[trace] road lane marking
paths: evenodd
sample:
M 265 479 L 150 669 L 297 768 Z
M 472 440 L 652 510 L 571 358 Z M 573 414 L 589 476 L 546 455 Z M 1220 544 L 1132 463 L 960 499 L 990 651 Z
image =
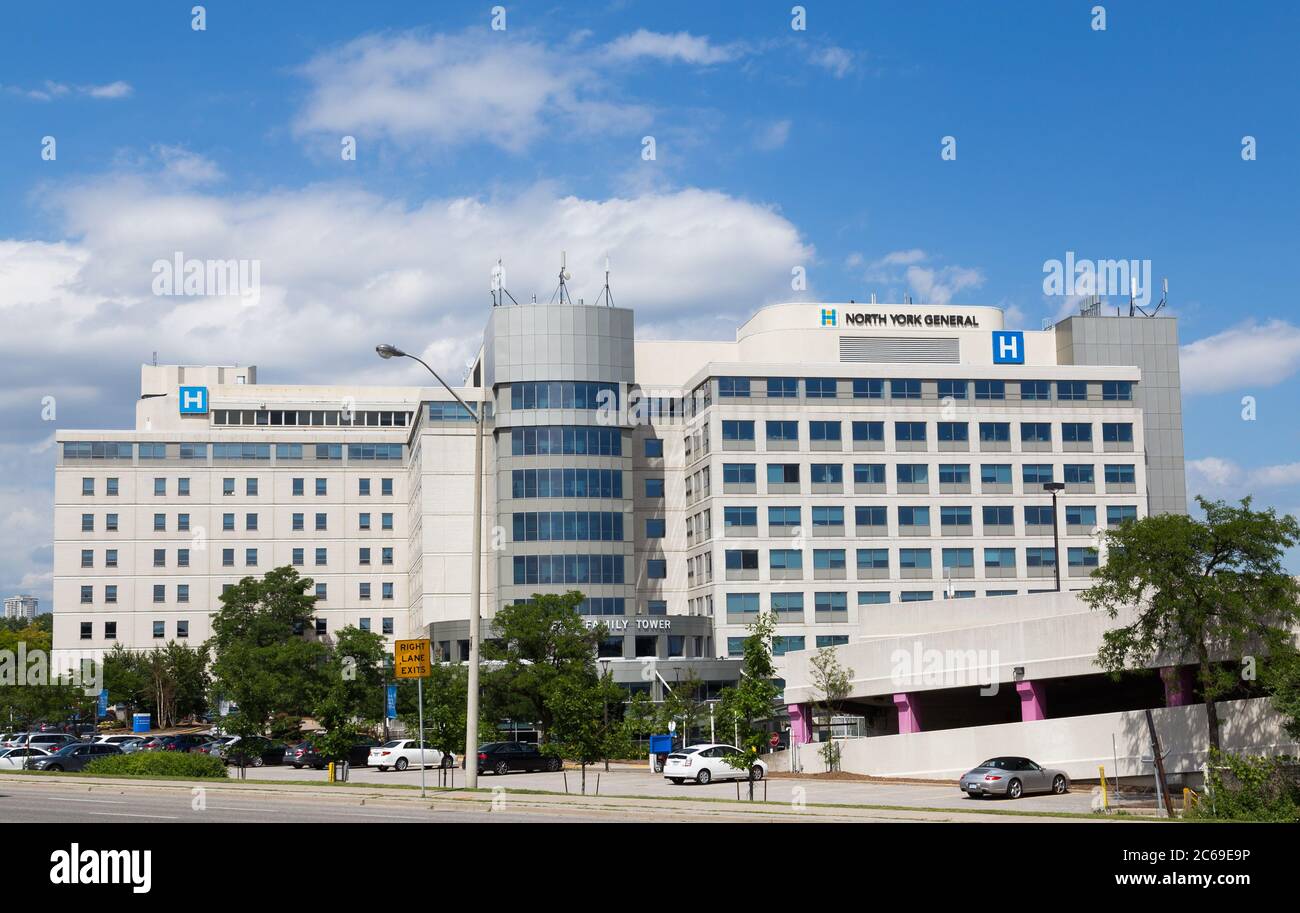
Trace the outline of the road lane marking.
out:
M 48 801 L 65 802 L 84 802 L 104 804 L 128 804 L 124 801 L 118 800 L 87 799 L 77 798 L 46 797 Z
M 122 817 L 143 818 L 173 820 L 178 820 L 179 816 L 159 815 L 101 812 L 88 812 L 89 815 Z

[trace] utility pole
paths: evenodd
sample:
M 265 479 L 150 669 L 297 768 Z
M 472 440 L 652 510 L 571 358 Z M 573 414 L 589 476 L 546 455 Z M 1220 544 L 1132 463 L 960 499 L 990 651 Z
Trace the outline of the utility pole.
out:
M 1148 708 L 1145 713 L 1150 738 L 1154 770 L 1158 789 L 1162 795 L 1167 817 L 1173 818 L 1173 810 L 1164 768 L 1160 744 L 1152 713 Z

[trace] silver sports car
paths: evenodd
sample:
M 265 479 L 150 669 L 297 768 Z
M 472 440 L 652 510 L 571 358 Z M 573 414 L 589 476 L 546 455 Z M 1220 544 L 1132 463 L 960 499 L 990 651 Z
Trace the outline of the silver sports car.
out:
M 1015 799 L 1027 793 L 1044 792 L 1063 794 L 1069 790 L 1069 777 L 1064 771 L 1042 767 L 1028 758 L 1011 756 L 990 758 L 962 776 L 960 780 L 960 789 L 970 797 L 977 798 L 987 795 L 997 795 Z

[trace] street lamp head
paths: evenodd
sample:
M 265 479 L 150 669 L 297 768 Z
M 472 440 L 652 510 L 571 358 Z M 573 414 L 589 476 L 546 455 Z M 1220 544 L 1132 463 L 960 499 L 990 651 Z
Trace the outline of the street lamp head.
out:
M 375 347 L 376 352 L 381 358 L 388 359 L 395 357 L 404 357 L 406 353 L 392 345 L 386 344 L 380 344 Z
M 1064 490 L 1066 486 L 1063 482 L 1049 482 L 1043 484 L 1044 491 L 1055 493 Z

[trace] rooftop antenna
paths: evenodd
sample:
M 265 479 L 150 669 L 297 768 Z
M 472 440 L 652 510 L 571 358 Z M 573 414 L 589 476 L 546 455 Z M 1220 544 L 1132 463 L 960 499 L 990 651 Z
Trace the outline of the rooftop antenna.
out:
M 492 282 L 491 287 L 494 307 L 503 305 L 504 299 L 508 296 L 514 305 L 518 307 L 518 303 L 505 287 L 505 272 L 502 260 L 499 258 L 492 271 Z
M 1131 317 L 1135 316 L 1135 311 L 1137 310 L 1136 301 L 1136 290 L 1137 282 L 1136 277 L 1130 276 L 1130 281 L 1129 316 Z
M 573 301 L 568 292 L 566 281 L 572 277 L 566 267 L 566 251 L 561 251 L 561 263 L 558 276 L 559 282 L 556 290 L 552 296 L 551 303 L 555 303 L 558 295 L 558 301 L 562 306 L 567 298 L 569 305 L 573 305 Z
M 605 257 L 605 281 L 603 289 L 597 300 L 598 304 L 603 299 L 608 307 L 614 307 L 609 281 L 610 271 L 610 262 L 608 256 Z
M 1137 306 L 1135 302 L 1136 296 L 1136 279 L 1131 277 L 1130 282 L 1131 287 L 1130 300 L 1130 316 L 1134 316 L 1135 311 L 1145 317 L 1153 317 L 1167 304 L 1168 292 L 1168 282 L 1167 277 L 1162 277 L 1162 297 L 1155 308 L 1148 313 L 1144 308 Z
M 871 294 L 870 303 L 873 305 L 877 304 L 877 297 L 876 292 L 873 291 Z
M 155 350 L 152 354 L 152 364 L 155 368 L 157 365 L 157 351 Z

